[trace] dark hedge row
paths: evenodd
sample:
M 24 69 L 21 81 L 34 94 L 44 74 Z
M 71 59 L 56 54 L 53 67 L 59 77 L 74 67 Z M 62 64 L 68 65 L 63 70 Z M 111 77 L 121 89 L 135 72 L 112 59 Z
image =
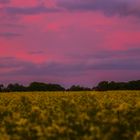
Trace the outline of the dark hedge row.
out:
M 92 88 L 85 87 L 77 85 L 74 85 L 67 89 L 62 86 L 58 84 L 50 84 L 39 82 L 33 82 L 28 85 L 29 86 L 24 86 L 22 85 L 17 83 L 13 84 L 9 84 L 8 86 L 4 86 L 2 83 L 0 86 L 0 92 L 7 92 L 24 91 L 89 91 L 94 90 L 99 91 L 116 90 L 140 90 L 140 80 L 136 80 L 138 81 L 121 82 L 117 82 L 111 81 L 112 82 L 104 81 L 100 82 L 98 85 Z

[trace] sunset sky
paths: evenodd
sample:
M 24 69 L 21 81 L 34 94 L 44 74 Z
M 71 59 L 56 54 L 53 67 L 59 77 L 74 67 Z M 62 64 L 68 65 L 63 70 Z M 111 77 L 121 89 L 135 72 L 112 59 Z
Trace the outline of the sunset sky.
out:
M 67 86 L 78 84 L 85 86 L 91 86 L 96 85 L 99 81 L 106 80 L 123 81 L 136 80 L 140 79 L 140 0 L 0 0 L 0 83 L 13 83 L 18 82 L 26 85 L 32 81 L 37 81 L 53 83 L 58 83 Z

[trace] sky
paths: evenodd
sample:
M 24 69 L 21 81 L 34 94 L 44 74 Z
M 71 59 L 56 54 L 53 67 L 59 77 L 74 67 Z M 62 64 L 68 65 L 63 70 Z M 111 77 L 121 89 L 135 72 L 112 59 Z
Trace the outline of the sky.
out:
M 33 81 L 52 83 L 58 83 L 64 86 L 69 86 L 74 84 L 78 84 L 84 86 L 94 86 L 100 81 L 108 80 L 109 81 L 127 81 L 140 79 L 140 0 L 0 0 L 0 83 L 13 83 L 18 82 L 23 84 L 27 84 Z

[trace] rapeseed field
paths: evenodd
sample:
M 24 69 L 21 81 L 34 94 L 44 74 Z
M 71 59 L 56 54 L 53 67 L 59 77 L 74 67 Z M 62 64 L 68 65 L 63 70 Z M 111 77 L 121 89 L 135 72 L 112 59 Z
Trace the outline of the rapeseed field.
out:
M 97 92 L 92 91 L 90 92 L 44 92 L 6 93 L 0 93 L 0 140 L 140 140 L 140 91 L 119 91 Z

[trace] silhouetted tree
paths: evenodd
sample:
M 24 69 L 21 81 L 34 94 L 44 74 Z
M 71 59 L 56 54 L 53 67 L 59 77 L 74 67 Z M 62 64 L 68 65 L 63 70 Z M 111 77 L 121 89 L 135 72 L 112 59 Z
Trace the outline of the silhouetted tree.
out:
M 100 91 L 104 91 L 108 90 L 108 85 L 109 85 L 108 81 L 101 81 L 96 88 L 96 89 Z
M 0 92 L 2 92 L 4 88 L 4 85 L 2 84 L 0 84 Z
M 37 82 L 33 82 L 29 84 L 31 85 L 28 86 L 28 90 L 31 91 L 45 91 L 46 89 L 46 84 L 44 83 Z
M 12 92 L 13 91 L 26 91 L 26 87 L 24 87 L 24 86 L 17 83 L 13 84 L 9 84 L 5 90 L 6 91 Z
M 65 91 L 65 88 L 58 84 L 47 84 L 46 88 L 47 86 L 47 91 Z
M 90 91 L 92 89 L 85 87 L 83 87 L 78 85 L 74 85 L 72 86 L 67 90 L 70 91 Z
M 131 90 L 140 90 L 140 80 L 136 81 L 129 81 L 127 85 L 127 88 Z
M 100 82 L 97 86 L 98 87 L 94 87 L 95 90 L 103 91 L 108 90 L 140 90 L 140 80 L 136 81 L 132 81 L 126 82 L 118 82 L 110 81 L 112 82 L 104 81 Z
M 33 82 L 29 84 L 30 85 L 26 87 L 17 83 L 13 84 L 10 84 L 5 88 L 3 84 L 0 84 L 0 92 L 5 92 L 22 91 L 65 91 L 65 88 L 58 84 L 50 84 L 39 82 Z M 112 82 L 105 81 L 101 81 L 95 88 L 94 86 L 92 90 L 104 91 L 111 90 L 140 90 L 140 80 L 136 80 L 138 81 L 121 82 L 117 82 L 111 81 Z M 68 89 L 66 90 L 71 91 L 90 91 L 91 89 L 87 87 L 83 87 L 78 85 L 74 85 L 72 86 Z
M 33 82 L 28 86 L 28 90 L 31 91 L 64 91 L 65 89 L 65 88 L 57 84 L 48 84 L 40 82 Z

